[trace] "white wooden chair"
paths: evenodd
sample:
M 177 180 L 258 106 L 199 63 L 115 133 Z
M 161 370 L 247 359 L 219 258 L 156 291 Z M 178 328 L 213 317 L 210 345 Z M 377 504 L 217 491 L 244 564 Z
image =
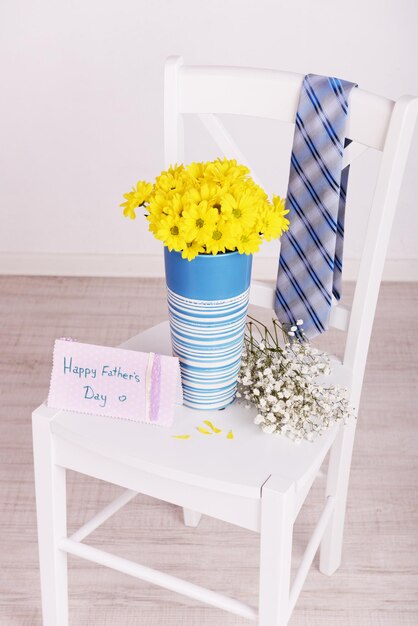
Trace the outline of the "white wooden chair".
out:
M 66 626 L 68 622 L 67 578 L 67 553 L 104 565 L 256 621 L 262 626 L 283 626 L 287 624 L 317 549 L 321 545 L 320 570 L 329 576 L 340 566 L 346 498 L 356 421 L 332 429 L 313 443 L 294 445 L 288 438 L 264 435 L 252 422 L 253 416 L 236 404 L 222 412 L 209 412 L 208 418 L 235 431 L 235 439 L 195 436 L 183 443 L 172 438 L 172 433 L 193 432 L 200 415 L 181 406 L 173 429 L 153 428 L 146 425 L 56 410 L 43 405 L 33 412 L 34 453 L 43 615 L 44 626 Z M 260 577 L 258 609 L 196 585 L 84 544 L 85 537 L 140 492 L 183 507 L 186 526 L 196 526 L 202 513 L 260 533 Z M 418 99 L 406 95 L 396 102 L 356 89 L 352 91 L 347 136 L 354 140 L 345 156 L 348 163 L 369 146 L 383 153 L 369 218 L 358 280 L 351 310 L 336 306 L 332 314 L 332 325 L 348 332 L 343 362 L 335 366 L 334 380 L 348 386 L 351 404 L 358 407 L 369 342 L 389 235 L 418 109 Z M 167 60 L 165 74 L 165 164 L 183 161 L 182 116 L 196 113 L 219 144 L 222 153 L 246 163 L 216 114 L 244 114 L 294 123 L 302 75 L 277 71 L 227 67 L 187 67 L 178 56 Z M 125 487 L 124 493 L 69 538 L 66 527 L 66 468 Z M 330 456 L 324 506 L 291 586 L 290 583 L 293 524 L 328 451 Z M 171 353 L 167 322 L 136 336 L 123 345 L 131 349 Z M 250 301 L 272 309 L 273 289 L 254 283 Z

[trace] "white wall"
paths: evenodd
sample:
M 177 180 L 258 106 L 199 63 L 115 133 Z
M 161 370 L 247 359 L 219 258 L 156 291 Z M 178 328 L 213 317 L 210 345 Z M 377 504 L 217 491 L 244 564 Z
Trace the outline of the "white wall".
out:
M 418 3 L 414 0 L 258 0 L 176 0 L 36 0 L 3 0 L 0 6 L 1 49 L 0 154 L 0 272 L 23 273 L 151 274 L 161 272 L 161 247 L 146 230 L 145 222 L 123 219 L 118 208 L 122 194 L 139 178 L 153 179 L 162 166 L 162 93 L 163 64 L 167 54 L 182 54 L 187 64 L 224 64 L 257 66 L 334 75 L 356 81 L 363 88 L 395 99 L 405 93 L 418 94 L 418 42 L 417 33 Z M 398 215 L 390 245 L 387 277 L 418 279 L 417 212 L 416 175 L 418 163 L 418 137 L 416 133 L 401 195 Z M 264 170 L 270 191 L 286 194 L 286 175 L 276 173 L 275 150 L 278 142 L 285 139 L 280 126 L 258 120 L 225 120 L 244 151 L 252 152 L 258 170 Z M 192 136 L 188 157 L 216 156 L 216 151 L 196 122 L 188 124 Z M 377 166 L 377 155 L 369 154 L 352 172 L 352 178 L 360 177 L 361 192 L 350 200 L 352 205 L 362 205 L 363 197 L 372 194 L 372 186 L 363 176 L 363 165 Z M 356 235 L 346 242 L 347 267 L 353 273 L 358 256 L 361 219 L 351 219 Z M 258 272 L 271 272 L 272 261 L 259 259 Z M 276 247 L 270 246 L 260 254 L 276 258 Z

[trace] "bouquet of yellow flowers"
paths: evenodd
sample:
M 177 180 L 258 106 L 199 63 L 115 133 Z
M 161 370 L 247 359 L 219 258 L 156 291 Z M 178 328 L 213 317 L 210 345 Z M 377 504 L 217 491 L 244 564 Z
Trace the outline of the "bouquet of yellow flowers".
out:
M 289 223 L 285 216 L 288 212 L 285 208 L 285 200 L 273 195 L 271 202 L 263 189 L 253 181 L 248 168 L 232 160 L 218 158 L 209 162 L 195 162 L 188 165 L 176 165 L 161 173 L 153 184 L 140 180 L 132 190 L 124 195 L 125 200 L 122 204 L 125 216 L 135 220 L 138 207 L 145 207 L 150 231 L 171 250 L 181 252 L 183 258 L 191 260 L 199 254 L 215 254 L 234 251 L 247 254 L 257 252 L 263 239 L 269 241 L 280 236 L 288 227 Z

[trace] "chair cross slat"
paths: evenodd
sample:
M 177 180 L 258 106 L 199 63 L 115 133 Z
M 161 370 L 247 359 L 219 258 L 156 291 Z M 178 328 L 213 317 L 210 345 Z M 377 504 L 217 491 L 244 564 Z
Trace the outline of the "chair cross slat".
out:
M 69 538 L 62 538 L 59 543 L 59 549 L 65 552 L 105 566 L 139 579 L 143 580 L 200 601 L 222 609 L 250 620 L 257 620 L 257 611 L 252 607 L 232 598 L 163 572 L 148 567 L 91 546 L 73 540 Z
M 126 489 L 121 494 L 75 532 L 71 535 L 70 539 L 74 541 L 81 542 L 89 535 L 108 519 L 134 498 L 139 493 L 130 489 Z

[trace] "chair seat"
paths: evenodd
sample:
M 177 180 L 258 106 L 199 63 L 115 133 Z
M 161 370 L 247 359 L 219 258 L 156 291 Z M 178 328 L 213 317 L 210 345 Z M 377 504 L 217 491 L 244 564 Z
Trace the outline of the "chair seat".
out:
M 249 498 L 259 498 L 262 486 L 271 474 L 277 474 L 295 483 L 297 489 L 303 486 L 312 474 L 316 473 L 336 435 L 338 427 L 333 427 L 312 443 L 306 441 L 296 444 L 285 436 L 264 434 L 253 421 L 256 412 L 237 401 L 222 411 L 200 411 L 181 406 L 177 407 L 173 425 L 169 428 L 98 416 L 66 411 L 59 412 L 52 421 L 51 430 L 57 436 L 107 458 L 155 475 L 198 487 Z M 134 337 L 121 346 L 129 349 L 171 354 L 170 334 L 167 321 Z M 223 431 L 219 434 L 205 435 L 197 431 L 197 426 L 202 425 L 207 418 Z M 348 382 L 344 368 L 337 363 L 332 376 L 332 381 L 344 385 Z M 175 439 L 174 435 L 192 435 L 188 440 Z M 234 439 L 227 439 L 226 435 L 232 429 Z

